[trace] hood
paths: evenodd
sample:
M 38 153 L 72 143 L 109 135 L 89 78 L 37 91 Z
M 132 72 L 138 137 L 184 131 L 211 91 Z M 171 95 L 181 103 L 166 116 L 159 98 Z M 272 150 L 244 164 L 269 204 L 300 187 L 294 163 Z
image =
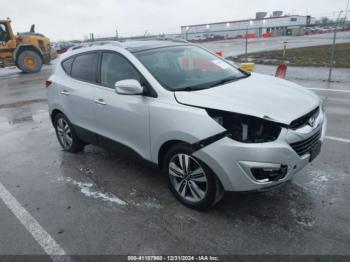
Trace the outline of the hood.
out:
M 223 85 L 207 89 L 196 91 L 176 91 L 175 94 L 176 99 L 179 103 L 188 105 L 221 110 L 254 116 L 289 125 L 294 120 L 306 114 L 316 108 L 319 104 L 319 99 L 316 94 L 294 83 L 275 77 L 256 73 L 252 73 L 251 76 L 240 80 Z

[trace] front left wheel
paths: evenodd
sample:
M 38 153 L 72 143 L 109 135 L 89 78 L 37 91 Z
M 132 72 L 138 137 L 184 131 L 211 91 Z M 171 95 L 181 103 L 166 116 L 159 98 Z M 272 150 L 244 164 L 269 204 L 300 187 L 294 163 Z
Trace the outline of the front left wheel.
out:
M 54 125 L 56 132 L 57 137 L 60 144 L 65 151 L 73 153 L 81 151 L 83 148 L 83 143 L 80 141 L 75 132 L 72 125 L 66 116 L 60 113 L 55 116 L 54 123 Z
M 183 144 L 178 144 L 168 151 L 164 159 L 163 169 L 168 181 L 168 186 L 178 200 L 189 207 L 197 209 L 206 209 L 220 201 L 223 195 L 223 190 L 220 183 L 215 176 L 215 175 L 207 165 L 192 155 L 193 150 L 189 145 Z

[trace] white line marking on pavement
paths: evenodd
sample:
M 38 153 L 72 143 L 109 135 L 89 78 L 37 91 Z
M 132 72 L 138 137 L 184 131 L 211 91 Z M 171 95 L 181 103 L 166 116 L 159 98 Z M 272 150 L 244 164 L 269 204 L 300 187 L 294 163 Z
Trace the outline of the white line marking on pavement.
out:
M 53 261 L 70 261 L 69 257 L 62 257 L 66 255 L 66 253 L 61 247 L 50 235 L 45 229 L 43 229 L 39 223 L 29 213 L 3 185 L 0 181 L 0 197 L 6 205 L 18 219 L 27 230 L 33 237 L 36 241 L 44 250 L 50 256 Z
M 333 89 L 320 88 L 306 88 L 312 90 L 327 91 L 339 92 L 350 93 L 350 90 Z
M 341 138 L 330 136 L 326 136 L 325 138 L 327 139 L 341 142 L 350 143 L 350 139 Z

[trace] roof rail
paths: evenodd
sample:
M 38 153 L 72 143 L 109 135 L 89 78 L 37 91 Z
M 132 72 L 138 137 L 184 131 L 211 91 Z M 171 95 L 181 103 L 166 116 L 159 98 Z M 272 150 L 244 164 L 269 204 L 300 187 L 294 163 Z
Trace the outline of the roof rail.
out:
M 190 43 L 187 40 L 180 38 L 164 37 L 157 37 L 159 38 L 155 38 L 155 40 L 158 40 L 169 41 L 183 43 Z M 153 38 L 152 40 L 154 40 Z
M 118 41 L 96 41 L 92 42 L 87 42 L 77 45 L 76 45 L 68 49 L 71 50 L 75 50 L 80 48 L 96 46 L 105 45 L 114 45 L 119 47 L 123 47 L 123 45 Z

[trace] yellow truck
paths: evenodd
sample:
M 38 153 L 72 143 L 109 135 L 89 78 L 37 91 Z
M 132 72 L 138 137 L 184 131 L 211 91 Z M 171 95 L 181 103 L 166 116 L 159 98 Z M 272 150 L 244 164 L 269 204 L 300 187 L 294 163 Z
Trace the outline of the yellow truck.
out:
M 14 34 L 11 26 L 11 22 L 8 18 L 7 20 L 0 20 L 0 67 L 16 66 L 25 73 L 35 73 L 40 71 L 43 64 L 49 63 L 51 59 L 51 49 L 50 40 L 43 35 L 34 32 L 34 25 L 32 25 L 30 32 Z

